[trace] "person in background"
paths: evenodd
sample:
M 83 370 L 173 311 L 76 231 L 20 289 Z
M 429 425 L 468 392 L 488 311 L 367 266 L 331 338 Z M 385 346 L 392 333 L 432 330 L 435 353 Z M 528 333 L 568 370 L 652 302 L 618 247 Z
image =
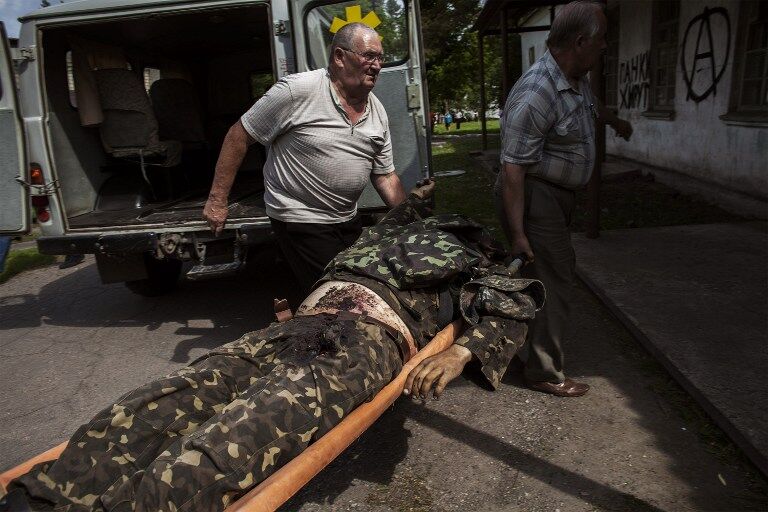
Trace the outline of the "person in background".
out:
M 5 271 L 5 262 L 10 249 L 11 243 L 11 236 L 0 236 L 0 275 Z
M 447 111 L 444 115 L 444 123 L 446 131 L 450 130 L 451 123 L 453 122 L 453 117 L 451 113 Z

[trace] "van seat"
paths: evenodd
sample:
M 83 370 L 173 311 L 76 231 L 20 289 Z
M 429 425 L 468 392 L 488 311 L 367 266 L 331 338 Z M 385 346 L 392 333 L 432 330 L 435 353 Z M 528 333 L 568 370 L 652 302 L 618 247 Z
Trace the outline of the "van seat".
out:
M 119 158 L 135 157 L 157 159 L 153 164 L 165 167 L 177 165 L 180 158 L 181 144 L 174 140 L 160 140 L 157 120 L 142 82 L 138 76 L 130 70 L 123 68 L 94 70 L 101 106 L 105 118 L 99 127 L 101 139 L 106 151 L 112 156 Z
M 185 147 L 206 142 L 198 97 L 194 85 L 184 78 L 162 78 L 155 81 L 150 88 L 149 95 L 159 127 L 159 135 L 161 140 L 174 140 L 182 142 Z

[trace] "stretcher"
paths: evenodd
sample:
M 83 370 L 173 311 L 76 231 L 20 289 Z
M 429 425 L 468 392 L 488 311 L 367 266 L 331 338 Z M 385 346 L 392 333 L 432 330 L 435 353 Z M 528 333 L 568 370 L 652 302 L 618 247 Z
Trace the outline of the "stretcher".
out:
M 441 352 L 451 346 L 461 330 L 463 319 L 458 319 L 441 330 L 434 338 L 403 366 L 402 371 L 369 402 L 364 403 L 355 409 L 325 435 L 312 444 L 300 454 L 235 502 L 227 507 L 227 512 L 270 512 L 276 510 L 331 462 L 375 422 L 378 417 L 401 395 L 408 374 L 423 360 Z M 36 464 L 57 459 L 68 444 L 65 442 L 5 472 L 0 475 L 0 489 L 3 495 L 12 480 L 26 473 Z

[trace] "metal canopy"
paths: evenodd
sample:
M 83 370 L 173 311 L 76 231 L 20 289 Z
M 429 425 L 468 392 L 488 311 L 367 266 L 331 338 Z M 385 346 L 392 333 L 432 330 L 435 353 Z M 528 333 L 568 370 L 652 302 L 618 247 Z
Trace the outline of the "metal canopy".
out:
M 542 7 L 552 6 L 568 3 L 569 0 L 487 0 L 483 6 L 477 20 L 473 25 L 472 30 L 476 30 L 482 35 L 497 35 L 501 33 L 502 15 L 506 11 L 507 19 L 516 20 L 526 18 L 536 10 Z M 539 30 L 548 30 L 548 28 L 529 27 L 523 30 L 515 26 L 507 28 L 508 32 L 515 32 Z
M 500 36 L 502 49 L 502 86 L 503 96 L 505 98 L 512 84 L 509 75 L 509 61 L 508 34 L 550 30 L 550 25 L 527 27 L 520 27 L 520 20 L 525 20 L 537 10 L 543 7 L 550 7 L 550 24 L 554 17 L 554 6 L 566 3 L 570 0 L 487 0 L 483 6 L 471 30 L 478 31 L 478 49 L 480 64 L 480 91 L 481 101 L 480 116 L 482 132 L 482 148 L 487 150 L 487 135 L 485 113 L 487 106 L 485 94 L 484 43 L 484 38 L 490 36 Z

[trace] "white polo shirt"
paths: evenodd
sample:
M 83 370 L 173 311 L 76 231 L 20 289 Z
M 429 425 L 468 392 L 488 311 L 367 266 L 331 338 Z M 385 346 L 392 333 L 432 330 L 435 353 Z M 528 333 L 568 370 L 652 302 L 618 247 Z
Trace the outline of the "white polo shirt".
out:
M 357 201 L 370 179 L 370 174 L 386 174 L 394 171 L 388 120 L 384 107 L 373 94 L 369 95 L 365 112 L 359 121 L 352 127 L 331 83 L 327 68 L 286 76 L 279 81 L 242 116 L 241 123 L 250 136 L 268 148 L 264 174 L 266 211 L 270 217 L 286 222 L 319 223 L 327 224 L 343 222 L 352 219 L 357 212 Z

